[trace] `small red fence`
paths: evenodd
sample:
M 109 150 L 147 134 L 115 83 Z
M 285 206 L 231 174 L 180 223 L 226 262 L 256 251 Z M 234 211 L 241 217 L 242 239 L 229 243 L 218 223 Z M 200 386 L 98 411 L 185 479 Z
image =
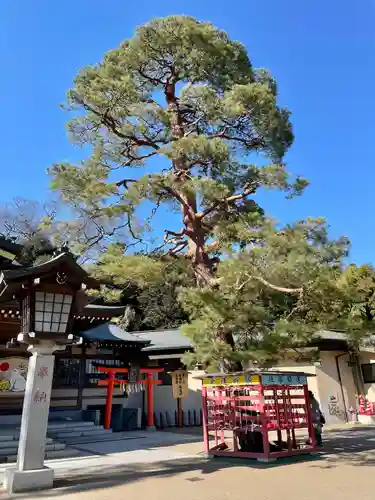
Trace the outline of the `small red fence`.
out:
M 315 450 L 316 445 L 311 416 L 306 374 L 265 372 L 257 374 L 244 374 L 224 376 L 206 376 L 203 380 L 202 394 L 203 398 L 203 425 L 205 450 L 207 454 L 233 456 L 266 460 L 305 453 Z

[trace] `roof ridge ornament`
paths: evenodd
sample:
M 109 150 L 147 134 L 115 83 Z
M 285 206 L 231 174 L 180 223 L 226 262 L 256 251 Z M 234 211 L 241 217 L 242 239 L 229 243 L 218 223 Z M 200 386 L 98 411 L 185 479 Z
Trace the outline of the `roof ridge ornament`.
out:
M 64 272 L 57 272 L 56 278 L 56 282 L 60 285 L 66 284 L 68 278 L 66 273 Z

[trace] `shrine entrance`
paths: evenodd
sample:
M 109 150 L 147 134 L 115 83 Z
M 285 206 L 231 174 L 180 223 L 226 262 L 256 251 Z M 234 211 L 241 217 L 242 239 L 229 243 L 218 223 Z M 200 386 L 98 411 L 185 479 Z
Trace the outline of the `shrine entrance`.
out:
M 98 381 L 98 385 L 107 387 L 106 403 L 104 419 L 104 429 L 111 429 L 111 422 L 113 398 L 113 393 L 115 385 L 125 386 L 129 384 L 138 384 L 146 387 L 147 395 L 147 429 L 155 429 L 154 412 L 154 385 L 160 385 L 162 382 L 153 378 L 153 374 L 163 372 L 164 368 L 142 368 L 132 371 L 133 369 L 116 367 L 98 366 L 97 371 L 108 374 L 108 379 Z M 128 379 L 116 379 L 116 373 L 128 373 Z M 145 378 L 141 378 L 143 374 Z

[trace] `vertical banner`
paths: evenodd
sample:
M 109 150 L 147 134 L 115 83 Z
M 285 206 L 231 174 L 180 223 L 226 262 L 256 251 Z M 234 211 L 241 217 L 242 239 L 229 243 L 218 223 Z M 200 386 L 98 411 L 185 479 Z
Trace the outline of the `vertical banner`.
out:
M 128 393 L 133 393 L 138 392 L 139 389 L 140 391 L 140 385 L 136 383 L 139 381 L 140 377 L 140 366 L 138 365 L 133 364 L 129 366 L 128 378 L 128 382 L 127 389 Z

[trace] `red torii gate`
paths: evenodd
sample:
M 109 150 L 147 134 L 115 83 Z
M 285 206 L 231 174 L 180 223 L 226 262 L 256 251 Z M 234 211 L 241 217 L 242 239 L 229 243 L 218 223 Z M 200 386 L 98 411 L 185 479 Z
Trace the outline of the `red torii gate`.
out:
M 98 386 L 107 386 L 106 404 L 104 420 L 104 429 L 110 429 L 111 423 L 112 404 L 114 385 L 125 385 L 129 383 L 129 380 L 122 380 L 114 378 L 116 373 L 128 373 L 129 369 L 125 368 L 98 366 L 97 371 L 109 374 L 108 375 L 108 379 L 99 381 Z M 163 382 L 153 379 L 153 374 L 163 372 L 164 368 L 140 368 L 140 373 L 148 374 L 146 379 L 137 380 L 135 383 L 140 384 L 146 384 L 147 388 L 147 427 L 152 428 L 155 426 L 154 419 L 154 410 L 153 387 L 155 385 L 159 385 Z

